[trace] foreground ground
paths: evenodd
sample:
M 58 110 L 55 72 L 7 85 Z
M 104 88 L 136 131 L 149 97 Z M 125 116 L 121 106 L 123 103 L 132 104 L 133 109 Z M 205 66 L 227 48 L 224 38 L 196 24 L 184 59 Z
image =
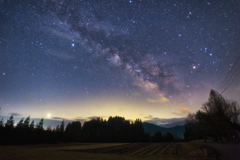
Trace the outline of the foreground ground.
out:
M 82 143 L 78 144 L 68 144 L 48 145 L 14 146 L 0 146 L 1 155 L 0 160 L 17 160 L 21 159 L 28 160 L 42 160 L 42 159 L 46 160 L 51 159 L 63 160 L 90 159 L 115 159 L 113 160 L 132 159 L 158 159 L 181 160 L 202 160 L 206 158 L 206 156 L 203 151 L 201 144 L 195 143 L 124 143 Z
M 215 143 L 211 142 L 195 141 L 196 142 L 178 143 L 88 143 L 66 144 L 42 145 L 11 146 L 0 146 L 0 160 L 22 160 L 20 159 L 28 160 L 51 160 L 55 160 L 53 159 L 62 160 L 90 159 L 111 160 L 109 159 L 119 160 L 125 159 L 130 160 L 145 159 L 152 160 L 156 159 L 167 160 L 229 160 L 240 160 L 240 143 Z
M 217 159 L 224 160 L 240 160 L 240 143 L 214 143 L 208 142 L 210 143 L 200 143 L 203 147 L 204 148 L 210 148 L 209 150 L 210 154 L 209 152 L 209 157 L 211 157 L 212 155 L 211 156 L 211 151 L 215 150 L 216 152 L 217 150 L 217 157 L 220 157 Z M 214 154 L 213 156 L 214 157 Z

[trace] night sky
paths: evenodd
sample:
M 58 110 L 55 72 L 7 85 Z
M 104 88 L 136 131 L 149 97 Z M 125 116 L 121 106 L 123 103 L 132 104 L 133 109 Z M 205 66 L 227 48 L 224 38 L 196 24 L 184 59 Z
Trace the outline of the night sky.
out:
M 14 113 L 16 118 L 20 117 L 42 118 L 54 120 L 85 120 L 98 116 L 105 118 L 118 115 L 133 120 L 137 118 L 157 124 L 169 123 L 182 120 L 188 113 L 197 111 L 208 98 L 210 90 L 214 89 L 219 92 L 223 91 L 223 96 L 229 99 L 238 101 L 240 93 L 240 62 L 235 63 L 240 55 L 240 2 L 233 0 L 206 1 L 202 0 L 93 0 L 86 1 L 54 0 L 31 0 L 27 1 L 1 0 L 0 5 L 0 117 L 8 117 Z M 227 81 L 223 81 L 234 66 L 238 67 L 236 71 L 232 71 L 233 77 Z

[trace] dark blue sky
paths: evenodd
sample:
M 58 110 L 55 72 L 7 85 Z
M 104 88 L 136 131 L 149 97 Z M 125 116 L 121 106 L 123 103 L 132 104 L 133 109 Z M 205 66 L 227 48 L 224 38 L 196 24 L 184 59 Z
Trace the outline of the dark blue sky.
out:
M 86 1 L 49 0 L 43 1 L 11 1 L 3 0 L 0 4 L 0 94 L 1 116 L 8 116 L 12 113 L 18 113 L 16 117 L 25 117 L 55 119 L 82 120 L 97 116 L 105 117 L 118 115 L 130 119 L 140 118 L 145 121 L 151 121 L 159 124 L 168 123 L 166 119 L 186 117 L 189 112 L 196 112 L 207 99 L 211 88 L 221 92 L 226 88 L 223 94 L 226 98 L 238 101 L 240 92 L 239 71 L 240 61 L 235 65 L 238 70 L 232 72 L 233 76 L 228 81 L 223 80 L 239 57 L 240 43 L 240 3 L 236 1 L 223 0 L 219 1 L 192 0 L 180 1 L 175 0 L 169 1 L 145 0 L 110 1 L 106 0 Z M 219 88 L 224 81 L 223 87 Z

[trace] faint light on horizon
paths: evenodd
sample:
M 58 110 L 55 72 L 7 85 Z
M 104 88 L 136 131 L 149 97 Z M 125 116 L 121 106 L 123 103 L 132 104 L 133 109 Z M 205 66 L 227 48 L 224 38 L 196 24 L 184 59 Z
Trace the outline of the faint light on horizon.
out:
M 50 118 L 51 116 L 50 112 L 48 115 L 47 113 L 47 117 Z

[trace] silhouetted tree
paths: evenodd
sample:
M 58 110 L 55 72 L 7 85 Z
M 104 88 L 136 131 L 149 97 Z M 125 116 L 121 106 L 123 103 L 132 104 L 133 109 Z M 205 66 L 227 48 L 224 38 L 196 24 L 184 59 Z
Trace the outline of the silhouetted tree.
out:
M 193 137 L 195 137 L 193 132 L 191 124 L 187 124 L 186 126 L 185 124 L 185 128 L 184 139 L 186 141 L 190 141 L 196 138 Z
M 81 136 L 81 122 L 77 121 L 73 121 L 73 122 L 68 124 L 65 131 L 65 141 L 70 142 L 80 142 Z
M 136 119 L 133 123 L 123 117 L 116 116 L 114 117 L 109 117 L 108 121 L 104 120 L 100 117 L 89 120 L 91 121 L 86 121 L 82 127 L 80 121 L 75 121 L 70 123 L 66 126 L 66 130 L 64 132 L 64 120 L 58 125 L 53 130 L 50 125 L 47 129 L 43 128 L 44 121 L 43 117 L 35 126 L 33 119 L 30 124 L 30 115 L 26 119 L 22 118 L 17 124 L 15 128 L 14 125 L 13 114 L 7 121 L 5 125 L 3 125 L 3 118 L 0 122 L 0 144 L 38 144 L 47 143 L 70 142 L 78 142 L 82 141 L 91 142 L 151 142 L 151 136 L 146 133 L 145 135 L 143 128 L 141 119 Z
M 161 132 L 157 132 L 153 135 L 152 140 L 154 142 L 163 142 L 164 140 L 164 138 Z
M 4 122 L 3 117 L 0 121 L 0 144 L 2 144 L 4 140 L 3 141 L 4 137 L 4 128 L 5 130 L 4 126 Z
M 3 128 L 4 126 L 4 122 L 3 117 L 0 121 L 0 128 Z
M 104 123 L 103 119 L 99 117 L 95 118 L 94 118 L 89 121 L 86 121 L 83 126 L 82 130 L 83 134 L 85 140 L 91 142 L 97 142 L 101 141 L 102 137 L 103 134 L 101 133 L 105 130 L 102 130 L 102 123 Z
M 133 125 L 132 124 L 133 139 L 131 139 L 135 142 L 142 142 L 144 141 L 144 137 L 145 135 L 144 130 L 143 128 L 141 119 L 136 119 Z
M 145 138 L 144 142 L 151 142 L 152 140 L 152 138 L 150 134 L 149 133 L 145 133 Z
M 23 128 L 23 124 L 24 118 L 22 118 L 18 123 L 16 127 L 17 128 Z
M 4 131 L 3 135 L 4 135 L 3 143 L 6 144 L 13 144 L 14 140 L 14 135 L 13 131 L 14 127 L 14 122 L 13 115 L 11 116 L 10 117 L 5 124 Z
M 42 118 L 38 124 L 37 122 L 36 129 L 43 130 L 44 119 Z
M 31 122 L 29 127 L 30 127 L 31 130 L 33 130 L 35 125 L 34 122 L 34 120 L 31 121 L 33 122 Z
M 190 125 L 191 129 L 194 133 L 196 137 L 197 138 L 206 139 L 207 136 L 210 136 L 217 141 L 219 141 L 217 140 L 223 141 L 222 137 L 224 136 L 230 139 L 230 135 L 234 133 L 234 136 L 237 137 L 235 130 L 239 130 L 238 118 L 239 114 L 239 107 L 236 102 L 233 102 L 225 99 L 222 95 L 217 92 L 213 90 L 211 90 L 209 98 L 207 102 L 203 104 L 202 110 L 197 111 L 196 114 L 189 114 L 186 123 L 192 124 Z
M 64 131 L 64 120 L 62 120 L 60 127 L 60 132 L 63 133 Z
M 166 143 L 167 142 L 174 142 L 175 140 L 172 134 L 168 132 L 167 133 L 164 137 Z
M 109 117 L 108 122 L 107 120 L 108 135 L 109 133 L 108 137 L 109 135 L 109 141 L 114 142 L 122 142 L 122 138 L 121 140 L 122 136 L 121 135 L 122 133 L 125 120 L 123 117 L 116 116 L 114 117 Z
M 12 129 L 14 125 L 14 123 L 13 114 L 7 121 L 5 125 L 6 128 Z
M 25 120 L 23 126 L 25 128 L 29 128 L 30 118 L 30 116 L 28 116 Z

